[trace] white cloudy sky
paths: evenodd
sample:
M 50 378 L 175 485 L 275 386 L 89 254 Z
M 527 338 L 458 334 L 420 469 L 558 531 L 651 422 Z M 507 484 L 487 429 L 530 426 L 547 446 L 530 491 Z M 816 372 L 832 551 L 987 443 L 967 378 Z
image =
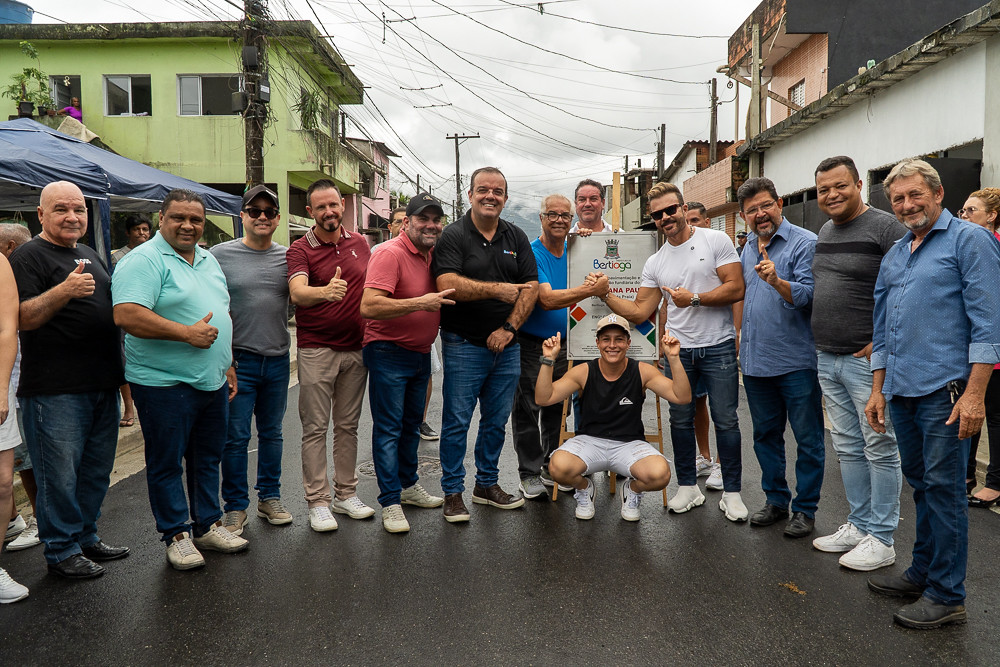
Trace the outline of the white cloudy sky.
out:
M 268 0 L 273 17 L 307 19 L 319 23 L 368 89 L 365 105 L 344 107 L 352 121 L 348 135 L 369 134 L 403 155 L 396 163 L 400 171 L 431 185 L 447 201 L 454 197 L 454 143 L 446 138 L 448 133 L 479 134 L 483 138 L 462 143 L 462 173 L 487 164 L 502 168 L 509 180 L 512 199 L 528 205 L 549 192 L 570 192 L 577 181 L 587 176 L 608 182 L 613 171 L 623 169 L 626 155 L 652 168 L 660 123 L 667 123 L 666 150 L 668 161 L 687 139 L 709 139 L 708 79 L 718 76 L 720 101 L 719 139 L 734 139 L 733 91 L 715 70 L 726 61 L 727 39 L 760 0 L 550 0 L 540 15 L 536 3 L 514 0 Z M 35 22 L 72 22 L 203 20 L 236 18 L 243 0 L 24 0 L 36 10 Z M 392 185 L 410 193 L 414 188 L 396 173 Z M 744 88 L 740 99 L 744 112 L 748 93 Z

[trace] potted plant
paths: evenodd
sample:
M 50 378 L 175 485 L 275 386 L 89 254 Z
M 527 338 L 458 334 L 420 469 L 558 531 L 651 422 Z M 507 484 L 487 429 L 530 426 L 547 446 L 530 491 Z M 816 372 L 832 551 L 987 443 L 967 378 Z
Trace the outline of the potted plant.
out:
M 37 49 L 28 41 L 20 41 L 19 45 L 22 53 L 34 62 L 35 66 L 25 68 L 11 76 L 11 83 L 0 92 L 3 96 L 18 102 L 18 116 L 23 117 L 32 117 L 35 106 L 48 109 L 54 107 L 55 103 L 50 94 L 48 84 L 48 76 L 40 70 L 40 66 Z

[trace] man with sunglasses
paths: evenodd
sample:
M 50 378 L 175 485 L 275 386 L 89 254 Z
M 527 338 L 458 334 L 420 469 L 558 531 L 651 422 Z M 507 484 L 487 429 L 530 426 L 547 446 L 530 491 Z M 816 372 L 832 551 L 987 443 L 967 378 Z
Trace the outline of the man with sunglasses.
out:
M 678 186 L 660 181 L 648 193 L 650 214 L 667 241 L 645 264 L 638 294 L 633 302 L 608 294 L 605 300 L 611 310 L 638 324 L 654 314 L 664 293 L 667 301 L 669 330 L 681 343 L 681 360 L 692 387 L 702 383 L 708 392 L 711 418 L 714 423 L 723 479 L 723 492 L 719 507 L 730 521 L 744 521 L 749 514 L 740 496 L 742 475 L 741 442 L 737 412 L 739 380 L 734 339 L 738 339 L 731 306 L 744 297 L 744 283 L 737 254 L 728 236 L 721 231 L 691 227 L 686 220 L 687 207 Z M 680 514 L 702 504 L 705 499 L 697 484 L 696 443 L 694 424 L 695 403 L 670 404 L 671 439 L 674 449 L 679 489 L 667 506 L 672 511 Z
M 264 185 L 257 185 L 244 194 L 241 215 L 244 237 L 213 246 L 211 250 L 225 274 L 230 298 L 230 311 L 233 322 L 233 353 L 239 390 L 230 405 L 227 439 L 222 459 L 222 492 L 225 529 L 242 535 L 249 505 L 248 470 L 248 447 L 254 414 L 257 421 L 257 470 L 255 487 L 258 497 L 257 516 L 274 525 L 290 525 L 292 517 L 280 500 L 281 461 L 283 448 L 282 421 L 286 408 L 289 377 L 288 287 L 285 247 L 271 240 L 280 220 L 278 195 Z
M 517 339 L 520 349 L 520 379 L 515 393 L 512 415 L 513 442 L 519 463 L 520 489 L 524 497 L 530 499 L 545 495 L 545 486 L 554 484 L 545 468 L 552 453 L 557 449 L 561 429 L 562 403 L 541 407 L 534 401 L 535 385 L 540 369 L 543 342 L 557 333 L 566 339 L 568 306 L 606 292 L 608 280 L 604 275 L 573 288 L 568 288 L 568 260 L 566 250 L 566 240 L 573 218 L 573 204 L 563 195 L 553 194 L 544 198 L 540 211 L 541 235 L 531 243 L 538 270 L 539 296 L 534 309 L 518 332 Z M 553 379 L 558 380 L 566 371 L 568 363 L 565 349 L 561 349 L 555 360 Z M 585 228 L 582 235 L 588 235 L 592 232 Z

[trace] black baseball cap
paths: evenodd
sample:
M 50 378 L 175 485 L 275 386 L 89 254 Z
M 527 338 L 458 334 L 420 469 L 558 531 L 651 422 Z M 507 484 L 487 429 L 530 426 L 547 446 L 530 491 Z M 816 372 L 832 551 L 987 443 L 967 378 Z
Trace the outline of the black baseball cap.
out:
M 408 217 L 422 212 L 426 209 L 432 207 L 437 208 L 443 216 L 444 210 L 442 205 L 438 199 L 428 193 L 420 193 L 410 199 L 406 208 L 406 216 Z
M 747 233 L 745 231 L 741 231 L 736 234 L 737 239 L 738 238 L 743 238 L 747 237 Z
M 242 204 L 245 206 L 249 204 L 253 199 L 259 196 L 263 196 L 269 198 L 275 207 L 279 207 L 279 202 L 277 194 L 264 185 L 257 185 L 246 192 L 243 196 Z

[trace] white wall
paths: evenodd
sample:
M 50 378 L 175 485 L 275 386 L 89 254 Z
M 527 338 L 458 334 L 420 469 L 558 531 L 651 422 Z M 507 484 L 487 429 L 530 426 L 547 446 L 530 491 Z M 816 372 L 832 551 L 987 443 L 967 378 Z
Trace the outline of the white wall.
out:
M 984 138 L 986 90 L 986 43 L 980 43 L 872 96 L 865 99 L 768 149 L 764 157 L 764 174 L 774 182 L 779 193 L 790 194 L 814 187 L 814 168 L 823 158 L 847 154 L 854 159 L 864 180 L 869 170 L 890 166 L 902 159 L 934 152 Z M 991 118 L 996 129 L 993 135 L 1000 142 L 1000 121 Z M 991 54 L 999 49 L 1000 38 L 992 38 Z M 1000 89 L 993 92 L 995 102 L 1000 96 Z

